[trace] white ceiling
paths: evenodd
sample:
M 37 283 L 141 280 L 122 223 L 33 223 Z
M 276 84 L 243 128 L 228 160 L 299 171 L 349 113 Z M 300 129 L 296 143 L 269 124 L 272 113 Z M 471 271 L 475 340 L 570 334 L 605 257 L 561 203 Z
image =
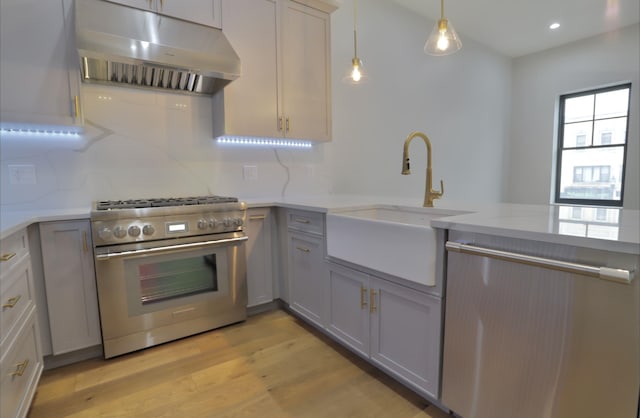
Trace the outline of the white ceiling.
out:
M 464 44 L 465 37 L 472 38 L 507 56 L 516 57 L 555 47 L 577 40 L 604 33 L 622 27 L 640 22 L 640 0 L 445 0 L 445 16 L 454 26 Z M 403 6 L 435 21 L 440 18 L 440 0 L 392 0 Z M 561 24 L 560 28 L 553 31 L 548 28 L 553 21 Z M 427 35 L 431 30 L 430 26 L 426 31 Z

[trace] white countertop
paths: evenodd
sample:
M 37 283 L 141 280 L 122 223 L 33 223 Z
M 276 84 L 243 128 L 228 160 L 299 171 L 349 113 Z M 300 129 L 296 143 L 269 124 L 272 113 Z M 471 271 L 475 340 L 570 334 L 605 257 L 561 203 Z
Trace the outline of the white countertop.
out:
M 640 254 L 640 210 L 606 208 L 605 212 L 596 217 L 596 207 L 576 207 L 549 205 L 491 204 L 476 204 L 443 200 L 435 202 L 436 209 L 470 212 L 467 214 L 437 218 L 432 221 L 432 226 L 440 228 L 562 244 L 634 254 Z M 421 208 L 422 200 L 389 197 L 329 195 L 291 198 L 270 198 L 242 199 L 247 203 L 249 208 L 273 206 L 295 209 L 328 212 L 346 208 L 373 205 L 380 205 L 410 208 Z M 77 208 L 18 211 L 2 208 L 0 212 L 0 238 L 3 238 L 33 223 L 40 222 L 90 218 L 90 207 Z

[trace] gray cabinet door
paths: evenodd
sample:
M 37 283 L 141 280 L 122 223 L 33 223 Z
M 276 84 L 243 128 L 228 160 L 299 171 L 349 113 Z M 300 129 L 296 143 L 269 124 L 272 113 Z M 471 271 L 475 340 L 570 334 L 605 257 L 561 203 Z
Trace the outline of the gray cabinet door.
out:
M 438 399 L 438 393 L 441 327 L 441 301 L 437 298 L 372 276 L 370 284 L 371 334 L 371 359 L 377 364 L 387 370 L 418 390 Z
M 45 284 L 53 353 L 57 355 L 101 344 L 101 337 L 93 256 L 91 240 L 90 224 L 88 220 L 74 221 L 46 222 L 40 224 L 40 228 Z
M 273 258 L 271 240 L 272 231 L 271 222 L 271 213 L 269 208 L 254 208 L 247 211 L 247 215 L 246 232 L 248 237 L 247 246 L 247 274 L 248 306 L 250 307 L 270 302 L 274 299 L 273 282 Z
M 365 357 L 369 357 L 369 316 L 369 276 L 363 273 L 330 263 L 329 270 L 327 331 L 344 344 Z
M 324 262 L 324 237 L 301 233 L 289 232 L 289 275 L 291 292 L 290 297 L 290 308 L 321 327 L 325 324 L 325 287 L 326 281 L 325 276 L 326 268 Z

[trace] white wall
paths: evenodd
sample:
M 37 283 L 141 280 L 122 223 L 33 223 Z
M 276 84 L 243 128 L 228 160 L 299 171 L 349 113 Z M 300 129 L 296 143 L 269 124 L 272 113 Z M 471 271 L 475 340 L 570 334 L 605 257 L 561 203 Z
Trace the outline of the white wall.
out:
M 639 82 L 640 67 L 639 24 L 618 31 L 572 43 L 568 45 L 515 59 L 513 65 L 512 121 L 507 180 L 507 201 L 519 203 L 546 204 L 550 202 L 554 187 L 552 173 L 555 162 L 554 150 L 556 143 L 556 114 L 559 95 L 624 82 L 632 81 L 630 114 L 624 208 L 640 209 L 640 156 L 639 111 L 640 107 Z
M 508 134 L 511 69 L 511 61 L 474 42 L 462 34 L 463 48 L 456 54 L 443 57 L 431 57 L 423 53 L 423 46 L 434 22 L 384 0 L 369 0 L 358 3 L 358 53 L 370 78 L 370 83 L 356 86 L 341 83 L 353 56 L 353 9 L 350 0 L 332 15 L 333 113 L 334 141 L 331 148 L 334 192 L 342 193 L 415 197 L 417 203 L 421 203 L 424 195 L 426 148 L 420 139 L 413 141 L 410 150 L 412 176 L 401 176 L 403 142 L 409 133 L 416 130 L 425 132 L 432 142 L 434 187 L 439 188 L 440 178 L 445 182 L 445 199 L 468 201 L 500 201 L 503 197 L 503 152 Z

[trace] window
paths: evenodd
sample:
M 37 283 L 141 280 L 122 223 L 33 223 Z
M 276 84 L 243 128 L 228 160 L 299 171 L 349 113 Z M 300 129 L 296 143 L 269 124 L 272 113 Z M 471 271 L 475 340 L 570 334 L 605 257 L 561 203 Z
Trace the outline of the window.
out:
M 560 203 L 608 206 L 622 206 L 623 198 L 630 96 L 631 83 L 617 86 L 560 96 L 555 202 Z

